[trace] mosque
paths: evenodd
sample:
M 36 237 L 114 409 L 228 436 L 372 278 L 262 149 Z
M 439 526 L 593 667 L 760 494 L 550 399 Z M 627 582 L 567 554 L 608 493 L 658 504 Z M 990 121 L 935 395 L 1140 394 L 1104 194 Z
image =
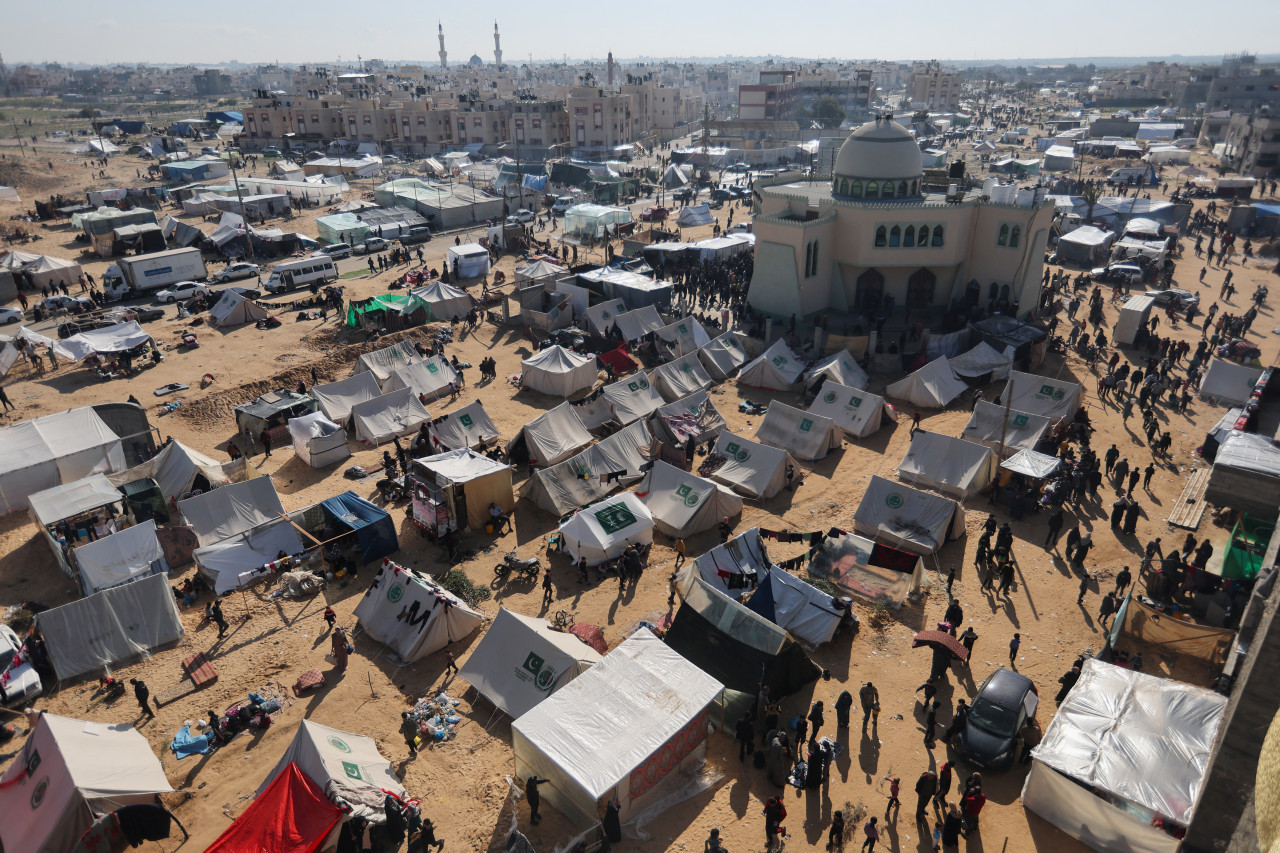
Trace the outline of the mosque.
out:
M 811 181 L 782 178 L 755 182 L 758 199 L 752 229 L 756 237 L 755 266 L 747 302 L 760 314 L 786 320 L 794 316 L 802 323 L 827 314 L 857 323 L 860 318 L 889 314 L 894 310 L 924 311 L 933 320 L 976 307 L 1010 312 L 1016 302 L 1020 318 L 1036 307 L 1054 206 L 1041 191 L 987 183 L 982 189 L 930 192 L 925 187 L 921 150 L 911 132 L 888 117 L 880 117 L 857 128 L 841 146 L 829 177 Z

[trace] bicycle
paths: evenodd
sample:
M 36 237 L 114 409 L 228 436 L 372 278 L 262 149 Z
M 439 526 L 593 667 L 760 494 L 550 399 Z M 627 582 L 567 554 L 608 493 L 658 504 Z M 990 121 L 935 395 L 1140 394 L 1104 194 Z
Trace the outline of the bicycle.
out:
M 568 611 L 562 610 L 556 612 L 553 617 L 553 626 L 558 629 L 566 632 L 571 630 L 574 626 L 575 622 L 575 618 L 574 614 Z

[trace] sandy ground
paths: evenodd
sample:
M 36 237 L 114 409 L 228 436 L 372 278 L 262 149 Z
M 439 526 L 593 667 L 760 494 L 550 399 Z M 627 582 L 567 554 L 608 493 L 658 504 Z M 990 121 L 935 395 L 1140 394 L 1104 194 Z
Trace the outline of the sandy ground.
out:
M 65 685 L 37 703 L 52 712 L 93 720 L 136 723 L 149 740 L 178 793 L 170 800 L 194 837 L 183 849 L 202 850 L 243 810 L 303 718 L 375 737 L 452 850 L 500 849 L 514 816 L 504 776 L 512 772 L 510 720 L 491 720 L 491 706 L 468 695 L 457 738 L 407 761 L 397 729 L 401 709 L 445 684 L 458 697 L 469 688 L 458 680 L 442 682 L 443 654 L 396 667 L 377 644 L 358 636 L 349 669 L 322 691 L 291 703 L 270 729 L 206 756 L 176 761 L 166 747 L 178 727 L 274 682 L 289 685 L 307 668 L 330 669 L 321 611 L 331 603 L 347 627 L 371 569 L 354 581 L 298 603 L 234 594 L 224 603 L 233 628 L 221 642 L 198 606 L 182 614 L 187 633 L 179 645 L 116 674 L 144 678 L 155 693 L 180 681 L 180 658 L 204 650 L 220 673 L 217 684 L 163 708 L 152 721 L 140 721 L 132 697 L 104 706 L 88 683 Z M 1075 603 L 1077 584 L 1058 555 L 1043 552 L 1044 518 L 1013 523 L 1020 574 L 1014 595 L 1002 601 L 980 591 L 971 565 L 986 500 L 969 500 L 969 536 L 947 546 L 930 565 L 939 584 L 950 567 L 958 569 L 955 590 L 979 636 L 971 672 L 954 671 L 940 693 L 945 708 L 968 695 L 995 669 L 1007 663 L 1007 643 L 1015 630 L 1023 640 L 1016 668 L 1037 681 L 1043 701 L 1040 721 L 1051 720 L 1057 679 L 1081 650 L 1101 648 L 1095 613 L 1120 564 L 1137 565 L 1136 550 L 1153 535 L 1172 535 L 1164 521 L 1190 470 L 1202 464 L 1192 452 L 1223 411 L 1198 400 L 1185 415 L 1161 410 L 1160 422 L 1174 434 L 1172 463 L 1161 463 L 1151 492 L 1138 495 L 1146 510 L 1137 537 L 1113 537 L 1102 506 L 1086 504 L 1077 517 L 1083 529 L 1098 529 L 1091 568 L 1104 576 L 1080 608 Z M 863 631 L 812 651 L 812 658 L 834 675 L 785 701 L 788 717 L 870 680 L 878 685 L 884 707 L 876 737 L 840 732 L 847 747 L 827 790 L 798 802 L 794 790 L 786 792 L 791 849 L 820 849 L 833 810 L 854 802 L 882 815 L 889 775 L 903 778 L 904 816 L 888 823 L 888 850 L 926 850 L 929 846 L 912 820 L 915 777 L 949 758 L 946 746 L 925 749 L 914 690 L 928 675 L 929 653 L 910 649 L 912 633 L 942 617 L 947 595 L 936 585 L 933 593 L 880 621 L 863 609 Z M 165 363 L 129 381 L 97 382 L 86 369 L 65 367 L 44 377 L 17 366 L 4 384 L 18 411 L 2 423 L 134 394 L 150 407 L 158 432 L 216 456 L 235 429 L 230 407 L 262 389 L 295 383 L 270 381 L 273 375 L 318 364 L 323 380 L 346 376 L 352 352 L 331 324 L 295 323 L 290 313 L 279 330 L 199 331 L 202 347 L 192 352 L 168 351 Z M 806 531 L 850 524 L 869 476 L 890 476 L 909 445 L 905 420 L 815 464 L 797 490 L 764 502 L 748 502 L 736 529 L 757 525 Z M 731 851 L 762 848 L 762 801 L 775 793 L 761 771 L 739 765 L 730 735 L 719 732 L 711 740 L 710 763 L 726 775 L 712 790 L 673 807 L 653 828 L 654 840 L 624 844 L 634 850 L 696 849 L 716 826 Z M 582 587 L 562 555 L 550 560 L 557 594 L 551 608 L 540 608 L 541 590 L 514 582 L 498 587 L 484 609 L 492 615 L 500 605 L 531 615 L 569 608 L 579 621 L 601 625 L 611 648 L 639 621 L 665 614 L 671 545 L 661 537 L 639 589 L 620 598 L 613 583 Z M 449 349 L 475 365 L 486 355 L 497 359 L 499 381 L 466 390 L 454 407 L 481 399 L 505 438 L 557 401 L 506 384 L 530 349 L 517 334 L 487 324 Z M 964 842 L 968 851 L 1081 850 L 1085 849 L 1023 809 L 1018 798 L 1025 771 L 1019 768 L 985 778 L 989 801 L 980 832 Z M 0 519 L 0 607 L 32 598 L 54 606 L 76 597 L 24 514 Z M 268 459 L 253 457 L 251 470 L 271 474 L 287 508 L 303 507 L 351 487 L 340 470 L 312 471 L 284 448 Z M 1129 460 L 1148 460 L 1141 436 L 1122 425 L 1115 407 L 1097 401 L 1096 378 L 1077 357 L 1050 356 L 1040 372 L 1083 382 L 1100 452 L 1115 439 Z M 484 552 L 463 567 L 477 583 L 490 583 L 495 554 L 516 547 L 522 556 L 540 555 L 556 519 L 521 502 L 513 531 L 500 539 L 472 535 L 466 544 Z M 750 436 L 760 420 L 737 413 L 738 398 L 769 399 L 730 383 L 716 387 L 714 400 L 734 431 Z M 402 522 L 400 561 L 435 572 L 443 570 L 441 552 Z M 523 801 L 514 812 L 537 849 L 549 850 L 573 832 L 550 807 L 539 827 L 530 827 Z M 189 383 L 188 410 L 163 417 L 151 389 L 175 380 Z M 1242 312 L 1255 284 L 1271 278 L 1262 269 L 1234 266 L 1238 295 L 1223 310 Z M 73 194 L 86 184 L 81 166 L 59 158 L 48 183 Z M 1273 309 L 1266 308 L 1251 334 L 1270 364 L 1276 354 Z M 969 417 L 967 410 L 926 414 L 924 428 L 955 436 Z M 74 257 L 78 248 L 65 230 L 53 230 L 29 250 Z M 382 292 L 390 275 L 345 280 L 350 297 Z M 1180 264 L 1179 285 L 1195 291 L 1199 265 L 1193 257 Z M 158 340 L 173 341 L 181 327 L 170 318 L 148 326 Z M 1214 300 L 1224 272 L 1213 270 L 1201 289 L 1206 306 Z M 439 265 L 448 240 L 426 244 L 427 263 Z M 714 531 L 688 541 L 691 556 L 717 541 Z M 117 179 L 134 178 L 128 157 L 108 169 Z M 774 559 L 794 557 L 802 545 L 773 545 Z M 1149 659 L 1147 670 L 1168 673 L 1176 660 Z M 372 464 L 379 451 L 357 449 L 353 463 Z M 1200 333 L 1182 324 L 1173 335 L 1195 342 Z M 479 633 L 453 650 L 463 661 Z M 205 371 L 218 378 L 206 392 L 198 389 Z M 0 205 L 0 221 L 26 206 Z M 898 377 L 876 376 L 873 391 Z M 440 400 L 429 407 L 434 415 L 450 407 Z M 354 486 L 362 495 L 372 492 L 371 482 Z M 310 229 L 301 216 L 290 227 Z

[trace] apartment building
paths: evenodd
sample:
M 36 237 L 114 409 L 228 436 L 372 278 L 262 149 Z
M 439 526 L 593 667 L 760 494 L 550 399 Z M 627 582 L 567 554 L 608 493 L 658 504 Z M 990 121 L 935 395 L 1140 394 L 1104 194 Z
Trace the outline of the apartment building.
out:
M 958 72 L 945 69 L 936 61 L 915 64 L 908 85 L 908 94 L 913 108 L 927 108 L 933 110 L 956 110 L 959 106 L 963 76 Z

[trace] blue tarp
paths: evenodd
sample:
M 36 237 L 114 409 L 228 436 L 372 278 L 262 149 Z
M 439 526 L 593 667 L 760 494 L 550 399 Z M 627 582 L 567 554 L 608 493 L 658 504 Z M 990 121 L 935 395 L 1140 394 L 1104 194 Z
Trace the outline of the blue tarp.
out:
M 772 623 L 776 624 L 775 601 L 772 593 L 771 572 L 752 594 L 745 604 L 746 608 Z
M 175 736 L 170 745 L 171 751 L 180 759 L 199 754 L 207 754 L 212 751 L 209 741 L 211 735 L 192 736 L 189 726 L 183 726 Z
M 399 548 L 394 521 L 387 512 L 352 492 L 348 491 L 321 502 L 321 507 L 327 516 L 356 532 L 364 564 L 369 563 L 395 553 Z
M 243 114 L 237 111 L 214 111 L 212 112 L 207 112 L 205 118 L 209 121 L 214 122 L 240 124 L 244 124 Z
M 1253 206 L 1260 216 L 1280 216 L 1280 205 L 1274 204 L 1267 204 L 1255 203 Z

